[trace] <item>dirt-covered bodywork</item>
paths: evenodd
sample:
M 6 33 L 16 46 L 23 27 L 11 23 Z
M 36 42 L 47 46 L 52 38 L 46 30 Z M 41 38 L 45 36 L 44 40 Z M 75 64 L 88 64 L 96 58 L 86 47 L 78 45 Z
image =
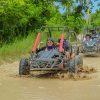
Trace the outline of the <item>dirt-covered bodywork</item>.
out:
M 45 31 L 45 29 L 48 29 L 49 33 L 47 37 L 45 36 L 44 36 L 45 38 L 52 37 L 53 37 L 51 33 L 53 31 L 63 32 L 62 33 L 60 37 L 57 37 L 56 35 L 55 39 L 56 41 L 56 37 L 59 38 L 60 38 L 60 44 L 59 46 L 55 46 L 55 49 L 49 50 L 51 51 L 46 51 L 45 48 L 45 44 L 43 48 L 42 46 L 37 52 L 36 50 L 38 46 L 39 41 L 41 36 L 41 31 L 37 34 L 36 41 L 35 39 L 34 45 L 32 49 L 32 52 L 29 58 L 23 58 L 20 60 L 19 69 L 19 74 L 22 75 L 26 75 L 30 73 L 30 71 L 49 71 L 53 70 L 51 71 L 63 70 L 75 73 L 76 71 L 77 73 L 78 65 L 82 65 L 83 64 L 83 60 L 81 56 L 80 57 L 79 53 L 76 53 L 76 56 L 72 59 L 66 59 L 66 55 L 63 51 L 63 41 L 67 41 L 66 38 L 67 36 L 66 35 L 67 27 L 63 26 L 51 27 L 50 26 L 48 27 L 44 26 L 40 29 L 43 31 Z M 71 50 L 72 50 L 73 48 L 73 46 L 70 46 Z M 72 51 L 70 53 L 71 55 Z

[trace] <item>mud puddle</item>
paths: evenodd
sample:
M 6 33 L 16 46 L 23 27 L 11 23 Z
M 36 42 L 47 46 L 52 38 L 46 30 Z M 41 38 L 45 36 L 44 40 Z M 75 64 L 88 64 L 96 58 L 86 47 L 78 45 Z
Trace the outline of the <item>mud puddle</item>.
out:
M 84 63 L 88 66 L 85 66 L 85 69 L 82 69 L 82 73 L 80 73 L 74 77 L 69 75 L 67 72 L 67 74 L 63 73 L 47 73 L 37 74 L 37 75 L 32 73 L 32 74 L 28 76 L 24 76 L 20 77 L 18 74 L 18 62 L 15 62 L 11 64 L 5 64 L 1 66 L 0 67 L 0 100 L 100 100 L 100 58 L 98 57 L 85 57 L 84 59 Z M 78 76 L 78 81 L 74 81 L 74 79 L 76 77 L 76 80 Z M 96 69 L 97 72 L 95 72 L 94 68 Z M 91 68 L 89 67 L 92 66 L 94 67 L 93 68 Z M 55 77 L 55 78 L 52 77 L 56 76 Z M 70 78 L 71 77 L 71 80 Z

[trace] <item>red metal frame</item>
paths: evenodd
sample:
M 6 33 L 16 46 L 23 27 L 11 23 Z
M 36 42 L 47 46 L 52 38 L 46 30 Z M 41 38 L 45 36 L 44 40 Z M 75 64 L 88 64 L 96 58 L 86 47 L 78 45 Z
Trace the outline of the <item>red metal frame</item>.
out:
M 63 45 L 64 37 L 64 33 L 62 33 L 60 41 L 59 52 L 63 52 Z
M 38 45 L 38 44 L 40 37 L 40 32 L 39 32 L 36 38 L 34 45 L 32 49 L 32 52 L 35 52 Z M 61 36 L 60 40 L 61 38 L 59 48 L 59 52 L 63 52 L 63 45 L 64 37 L 64 33 L 63 32 Z
M 32 52 L 35 52 L 38 45 L 38 44 L 40 37 L 40 32 L 39 32 L 36 38 L 34 45 L 32 49 Z

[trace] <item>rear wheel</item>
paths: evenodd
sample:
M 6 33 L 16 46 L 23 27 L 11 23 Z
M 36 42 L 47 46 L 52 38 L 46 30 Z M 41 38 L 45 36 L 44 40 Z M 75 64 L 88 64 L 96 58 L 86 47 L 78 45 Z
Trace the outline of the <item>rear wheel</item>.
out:
M 28 60 L 24 58 L 20 60 L 19 69 L 19 75 L 26 75 L 30 74 L 30 67 L 28 63 Z

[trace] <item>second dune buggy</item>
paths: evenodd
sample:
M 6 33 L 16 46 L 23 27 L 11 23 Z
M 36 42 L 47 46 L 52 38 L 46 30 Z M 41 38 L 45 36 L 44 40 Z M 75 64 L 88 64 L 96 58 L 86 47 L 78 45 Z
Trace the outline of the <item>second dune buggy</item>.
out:
M 87 34 L 86 33 L 85 38 L 84 37 L 81 43 L 80 50 L 83 54 L 88 55 L 100 55 L 100 36 L 99 35 L 97 36 L 92 36 L 91 34 Z

